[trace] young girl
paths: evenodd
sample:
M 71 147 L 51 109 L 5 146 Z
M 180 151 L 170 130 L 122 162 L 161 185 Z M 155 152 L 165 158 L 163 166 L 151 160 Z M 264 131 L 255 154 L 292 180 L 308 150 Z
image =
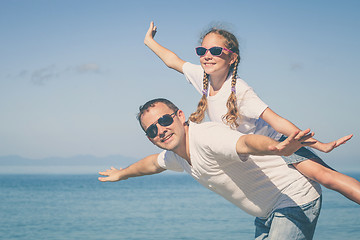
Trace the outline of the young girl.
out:
M 145 37 L 144 42 L 167 66 L 185 75 L 186 79 L 191 83 L 202 96 L 197 109 L 189 118 L 192 122 L 202 122 L 206 111 L 211 121 L 222 122 L 245 134 L 260 134 L 268 136 L 280 141 L 284 139 L 291 133 L 299 129 L 294 124 L 278 115 L 268 107 L 244 81 L 237 76 L 237 69 L 240 61 L 238 41 L 233 34 L 225 30 L 213 28 L 201 38 L 202 42 L 201 46 L 195 49 L 200 58 L 201 66 L 192 64 L 181 59 L 174 53 L 153 40 L 157 30 L 152 21 Z M 355 179 L 331 169 L 314 153 L 307 148 L 303 148 L 289 157 L 283 157 L 286 162 L 292 165 L 304 175 L 330 189 L 337 191 L 356 203 L 360 204 L 360 182 Z M 329 152 L 348 141 L 353 135 L 349 135 L 329 143 L 322 143 L 314 139 L 309 140 L 317 142 L 311 147 L 323 152 Z

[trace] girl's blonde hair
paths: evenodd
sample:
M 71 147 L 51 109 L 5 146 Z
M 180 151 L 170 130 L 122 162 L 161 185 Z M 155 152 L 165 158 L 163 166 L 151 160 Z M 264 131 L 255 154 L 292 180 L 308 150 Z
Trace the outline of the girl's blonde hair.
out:
M 208 34 L 212 33 L 217 34 L 221 36 L 225 39 L 225 46 L 232 51 L 237 54 L 237 58 L 230 68 L 229 72 L 232 71 L 231 92 L 226 104 L 228 110 L 226 114 L 222 118 L 225 123 L 233 128 L 237 128 L 239 125 L 238 118 L 240 121 L 241 117 L 237 108 L 236 85 L 236 79 L 237 75 L 238 65 L 240 61 L 239 46 L 238 42 L 235 36 L 231 33 L 227 31 L 222 29 L 213 28 L 201 37 L 201 42 Z M 207 98 L 209 83 L 209 75 L 204 72 L 202 97 L 200 100 L 196 111 L 190 115 L 189 120 L 196 123 L 200 123 L 204 118 L 207 107 Z

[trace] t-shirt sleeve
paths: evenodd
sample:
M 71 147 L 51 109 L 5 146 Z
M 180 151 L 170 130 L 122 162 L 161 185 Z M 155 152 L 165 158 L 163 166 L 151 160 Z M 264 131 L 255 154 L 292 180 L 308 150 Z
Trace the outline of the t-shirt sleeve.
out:
M 185 62 L 187 63 L 183 64 L 183 72 L 185 77 L 188 82 L 194 86 L 197 91 L 201 94 L 202 92 L 203 83 L 202 83 L 204 72 L 201 66 L 200 65 L 196 65 L 189 62 Z
M 225 156 L 224 160 L 228 157 L 232 159 L 237 159 L 239 156 L 236 150 L 236 146 L 237 142 L 239 139 L 243 134 L 235 130 L 233 130 L 226 126 L 220 126 L 216 128 L 214 128 L 214 132 L 212 132 L 213 137 L 214 141 L 211 145 L 211 149 L 216 153 L 218 153 Z
M 249 118 L 253 118 L 258 119 L 260 116 L 268 106 L 267 104 L 262 101 L 254 91 L 252 88 L 248 88 L 244 94 L 244 96 L 240 99 L 239 106 L 240 114 Z
M 246 154 L 240 156 L 237 154 L 236 147 L 237 142 L 243 134 L 238 131 L 230 129 L 229 127 L 219 123 L 209 122 L 204 124 L 208 125 L 204 128 L 199 128 L 201 131 L 194 132 L 196 140 L 199 144 L 197 150 L 203 154 L 200 154 L 215 159 L 218 161 L 237 160 L 241 159 L 243 162 L 248 155 Z
M 182 166 L 179 161 L 180 159 L 178 158 L 181 158 L 174 153 L 170 151 L 164 150 L 158 156 L 158 162 L 159 166 L 165 169 L 174 171 L 179 172 L 183 172 L 184 170 Z

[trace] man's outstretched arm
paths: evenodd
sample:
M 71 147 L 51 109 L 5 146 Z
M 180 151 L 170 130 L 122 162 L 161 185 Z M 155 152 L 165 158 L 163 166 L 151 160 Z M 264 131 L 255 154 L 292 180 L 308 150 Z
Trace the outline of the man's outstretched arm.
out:
M 99 172 L 100 175 L 107 176 L 105 177 L 99 177 L 98 180 L 104 182 L 110 181 L 111 182 L 119 181 L 128 179 L 128 178 L 141 176 L 154 174 L 159 173 L 164 171 L 165 169 L 161 168 L 158 163 L 157 160 L 158 154 L 154 154 L 144 158 L 124 169 L 120 168 L 121 169 L 117 169 L 113 167 L 103 172 Z
M 314 141 L 304 142 L 311 138 L 315 133 L 310 133 L 310 129 L 302 131 L 297 131 L 290 135 L 287 139 L 282 142 L 277 141 L 265 136 L 252 134 L 253 135 L 247 135 L 241 136 L 237 142 L 236 149 L 238 154 L 264 155 L 273 155 L 288 156 L 292 154 L 300 148 L 304 146 L 309 146 L 315 143 Z

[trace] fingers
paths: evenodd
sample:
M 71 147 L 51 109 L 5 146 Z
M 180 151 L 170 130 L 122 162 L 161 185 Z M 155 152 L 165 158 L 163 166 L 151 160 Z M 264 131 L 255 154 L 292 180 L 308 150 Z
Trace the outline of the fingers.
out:
M 154 25 L 154 21 L 151 21 L 150 25 L 150 29 L 153 29 L 151 30 L 156 31 L 157 27 L 157 26 Z
M 307 129 L 305 130 L 301 132 L 300 132 L 298 136 L 301 137 L 297 140 L 300 141 L 303 146 L 310 146 L 316 143 L 317 142 L 316 140 L 310 141 L 306 141 L 310 139 L 314 136 L 314 133 L 309 131 L 311 130 L 309 129 Z
M 112 166 L 111 168 L 106 170 L 106 171 L 101 172 L 97 172 L 101 175 L 107 177 L 98 177 L 98 180 L 102 182 L 113 182 L 121 180 L 121 173 L 123 169 L 121 168 L 118 169 Z
M 303 131 L 297 131 L 291 135 L 295 135 L 293 139 L 298 141 L 303 142 L 313 137 L 314 135 L 314 133 L 313 132 L 309 132 L 312 130 L 308 129 L 307 129 Z
M 353 134 L 351 134 L 347 136 L 348 139 L 346 140 L 350 140 L 353 136 Z
M 107 172 L 98 172 L 99 174 L 104 176 L 108 176 Z
M 154 26 L 154 22 L 152 21 L 151 20 L 150 25 L 148 31 L 149 32 L 153 30 Z
M 116 168 L 112 166 L 111 168 L 106 170 L 107 171 L 99 172 L 98 171 L 99 174 L 105 176 L 109 176 L 113 171 L 117 171 L 118 169 L 117 170 Z M 122 168 L 119 169 L 120 171 Z
M 98 180 L 102 182 L 106 182 L 107 180 L 106 179 L 108 178 L 99 177 Z
M 152 31 L 155 32 L 157 31 L 157 26 L 154 25 L 154 22 L 152 22 L 151 27 Z
M 308 140 L 314 136 L 314 133 L 309 132 L 312 130 L 308 129 L 307 129 L 303 131 L 298 130 L 291 134 L 289 136 L 284 142 L 284 144 L 291 144 L 296 142 L 301 144 L 303 146 L 308 146 L 312 145 L 316 143 L 316 141 L 306 141 Z
M 340 145 L 345 143 L 353 137 L 353 134 L 352 134 L 345 136 L 337 140 L 336 143 L 335 147 L 339 146 Z
M 295 136 L 295 140 L 301 141 L 301 140 L 310 138 L 312 135 L 308 134 L 310 133 L 310 129 L 305 129 L 307 130 L 301 131 Z
M 294 138 L 295 140 L 295 138 L 299 133 L 301 131 L 295 131 L 295 132 L 289 135 L 287 139 L 288 141 L 292 141 Z
M 99 172 L 99 174 L 105 176 L 109 176 L 110 175 L 110 171 L 112 170 L 105 170 L 107 171 Z
M 298 130 L 291 134 L 290 134 L 288 138 L 282 142 L 281 142 L 275 146 L 273 146 L 269 147 L 269 150 L 273 152 L 273 154 L 288 156 L 290 155 L 303 146 L 309 146 L 317 142 L 315 141 L 306 141 L 311 138 L 315 134 L 310 132 L 310 129 L 307 129 L 303 131 Z
M 154 26 L 154 22 L 152 20 L 151 22 L 148 30 L 148 34 L 152 36 L 153 38 L 155 35 L 157 30 L 157 26 Z

